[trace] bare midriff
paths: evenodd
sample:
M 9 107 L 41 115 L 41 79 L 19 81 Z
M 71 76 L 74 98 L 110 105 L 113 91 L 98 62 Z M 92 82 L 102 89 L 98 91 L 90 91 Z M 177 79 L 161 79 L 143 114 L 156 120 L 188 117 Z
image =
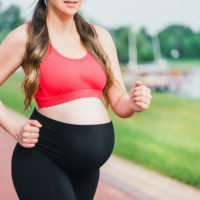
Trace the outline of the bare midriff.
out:
M 84 97 L 67 102 L 52 106 L 44 107 L 40 107 L 36 106 L 37 111 L 46 116 L 49 118 L 66 123 L 77 124 L 101 124 L 106 123 L 111 121 L 110 117 L 103 103 L 99 98 L 93 97 Z

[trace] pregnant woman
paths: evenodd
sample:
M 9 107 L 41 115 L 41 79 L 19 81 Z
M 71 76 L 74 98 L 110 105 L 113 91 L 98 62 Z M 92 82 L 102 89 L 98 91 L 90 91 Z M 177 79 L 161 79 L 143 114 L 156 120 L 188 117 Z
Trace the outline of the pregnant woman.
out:
M 115 46 L 111 36 L 107 30 L 97 25 L 88 23 L 78 12 L 83 0 L 64 1 L 60 0 L 38 0 L 31 20 L 19 26 L 8 34 L 0 46 L 0 86 L 20 65 L 26 74 L 21 86 L 25 97 L 24 104 L 24 111 L 31 107 L 31 102 L 34 97 L 37 104 L 28 120 L 22 126 L 10 118 L 2 102 L 0 100 L 0 124 L 17 142 L 12 155 L 12 179 L 17 194 L 20 200 L 92 200 L 95 196 L 100 174 L 100 168 L 108 159 L 112 153 L 115 141 L 114 128 L 107 111 L 109 104 L 118 117 L 125 118 L 133 116 L 135 112 L 141 112 L 148 109 L 152 97 L 150 89 L 138 81 L 133 86 L 129 95 L 126 90 L 123 82 Z M 102 95 L 104 96 L 105 106 L 102 102 Z

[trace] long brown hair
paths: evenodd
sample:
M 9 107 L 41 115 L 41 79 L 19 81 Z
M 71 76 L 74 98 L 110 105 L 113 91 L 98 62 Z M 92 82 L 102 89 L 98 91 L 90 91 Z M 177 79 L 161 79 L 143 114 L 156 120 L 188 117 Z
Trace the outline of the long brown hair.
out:
M 26 51 L 24 59 L 22 65 L 22 67 L 25 73 L 25 77 L 21 85 L 22 91 L 25 97 L 24 102 L 25 107 L 23 111 L 28 110 L 29 105 L 32 108 L 31 102 L 35 95 L 39 86 L 39 81 L 40 73 L 39 68 L 45 54 L 48 49 L 49 41 L 49 37 L 48 30 L 46 22 L 46 17 L 47 9 L 44 0 L 39 0 L 34 10 L 33 16 L 30 24 L 28 27 L 28 40 L 26 46 Z M 109 106 L 109 101 L 108 97 L 107 92 L 111 85 L 115 82 L 119 85 L 122 90 L 123 90 L 118 80 L 114 76 L 111 67 L 111 63 L 107 55 L 103 49 L 98 39 L 98 36 L 94 28 L 92 28 L 90 24 L 77 12 L 74 16 L 75 23 L 82 42 L 90 53 L 94 56 L 104 69 L 106 73 L 107 79 L 106 85 L 103 91 L 103 95 L 105 102 L 106 110 Z

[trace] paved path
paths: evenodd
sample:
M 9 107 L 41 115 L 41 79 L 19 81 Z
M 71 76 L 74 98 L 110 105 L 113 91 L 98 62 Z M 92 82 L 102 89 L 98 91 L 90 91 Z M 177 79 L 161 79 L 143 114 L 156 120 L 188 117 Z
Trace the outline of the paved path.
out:
M 147 169 L 139 165 L 134 164 L 124 159 L 118 157 L 112 154 L 109 159 L 101 168 L 100 179 L 94 200 L 200 200 L 200 191 L 188 185 L 182 183 L 174 179 L 164 176 L 153 171 Z M 11 177 L 11 157 L 13 150 L 14 146 L 16 142 L 12 137 L 1 128 L 0 129 L 0 195 L 0 200 L 18 200 L 14 188 Z M 18 114 L 7 108 L 11 117 L 12 117 L 21 124 L 22 124 L 28 119 Z

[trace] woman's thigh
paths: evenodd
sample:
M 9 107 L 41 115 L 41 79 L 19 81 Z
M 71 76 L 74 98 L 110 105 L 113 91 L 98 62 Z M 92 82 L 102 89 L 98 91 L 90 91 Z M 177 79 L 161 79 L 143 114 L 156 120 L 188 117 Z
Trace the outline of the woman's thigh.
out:
M 53 161 L 42 152 L 36 146 L 32 148 L 25 148 L 17 143 L 13 152 L 12 159 L 12 180 L 18 196 L 20 200 L 56 200 L 60 199 L 65 200 L 63 199 L 70 200 L 76 200 L 76 198 L 72 186 L 71 181 L 67 174 Z
M 82 173 L 69 173 L 69 175 L 77 200 L 93 200 L 93 199 L 95 195 L 99 180 L 100 170 L 100 168 L 97 168 L 97 169 Z

